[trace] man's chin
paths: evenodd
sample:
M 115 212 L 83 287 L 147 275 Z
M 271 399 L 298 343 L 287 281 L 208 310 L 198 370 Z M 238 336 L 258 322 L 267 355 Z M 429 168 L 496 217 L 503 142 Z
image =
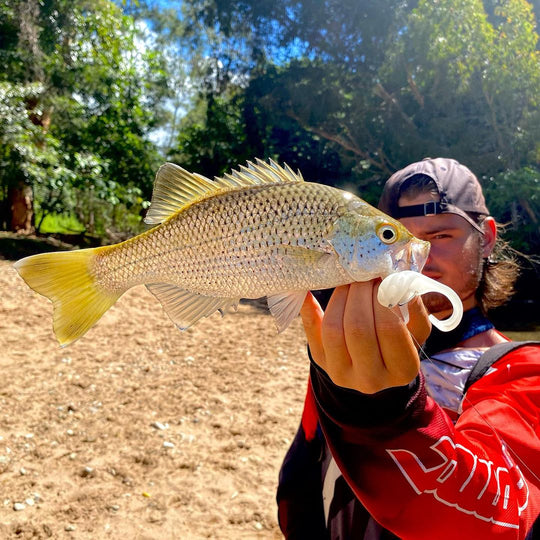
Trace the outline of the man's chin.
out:
M 448 312 L 452 312 L 453 308 L 451 302 L 444 296 L 440 294 L 436 293 L 429 293 L 422 295 L 422 300 L 428 312 L 436 316 L 440 314 L 444 317 Z

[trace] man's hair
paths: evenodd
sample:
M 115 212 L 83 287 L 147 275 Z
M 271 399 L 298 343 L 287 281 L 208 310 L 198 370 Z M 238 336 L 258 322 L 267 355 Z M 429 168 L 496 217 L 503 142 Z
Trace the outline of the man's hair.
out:
M 493 250 L 490 256 L 483 260 L 481 280 L 475 294 L 479 307 L 484 314 L 489 310 L 505 304 L 515 292 L 515 283 L 519 274 L 519 266 L 512 253 L 512 249 L 509 245 L 500 235 L 504 230 L 504 226 L 496 222 L 497 230 L 497 239 Z M 440 196 L 435 183 L 428 175 L 418 174 L 411 177 L 404 182 L 400 191 L 400 195 L 406 194 L 412 198 L 424 193 L 428 193 Z M 468 214 L 476 223 L 482 227 L 484 220 L 489 216 L 469 212 Z M 475 235 L 477 235 L 479 250 L 483 243 L 483 234 L 473 229 Z

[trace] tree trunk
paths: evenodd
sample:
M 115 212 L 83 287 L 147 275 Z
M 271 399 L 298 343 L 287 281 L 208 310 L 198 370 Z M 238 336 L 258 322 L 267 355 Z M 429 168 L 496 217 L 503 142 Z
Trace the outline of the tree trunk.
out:
M 26 234 L 30 234 L 35 232 L 35 219 L 33 209 L 33 194 L 32 187 L 26 184 L 20 182 L 8 189 L 8 226 L 9 230 Z

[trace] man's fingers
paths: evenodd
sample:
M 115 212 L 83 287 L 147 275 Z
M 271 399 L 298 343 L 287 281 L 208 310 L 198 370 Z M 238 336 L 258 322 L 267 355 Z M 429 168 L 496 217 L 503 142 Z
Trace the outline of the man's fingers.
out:
M 400 314 L 380 305 L 377 299 L 378 280 L 353 284 L 336 288 L 324 312 L 311 293 L 306 296 L 301 312 L 304 327 L 313 360 L 329 375 L 336 384 L 366 393 L 373 393 L 385 388 L 406 384 L 415 378 L 419 368 L 419 360 L 414 341 L 426 338 L 429 332 L 429 325 L 422 302 L 418 299 L 410 303 L 410 322 L 407 327 Z
M 322 338 L 324 345 L 325 356 L 330 360 L 334 360 L 338 362 L 347 362 L 349 358 L 345 338 L 343 324 L 343 318 L 349 290 L 350 286 L 346 285 L 336 288 L 330 299 L 326 309 L 322 325 Z
M 324 312 L 320 305 L 311 292 L 308 292 L 300 312 L 304 328 L 312 356 L 315 362 L 320 365 L 324 362 L 324 350 L 322 342 L 322 323 Z
M 374 282 L 369 280 L 368 282 L 357 282 L 351 284 L 348 296 L 343 319 L 343 323 L 348 350 L 352 356 L 359 356 L 361 361 L 371 358 L 378 357 L 379 349 L 375 331 L 375 324 L 372 301 Z
M 413 337 L 415 344 L 419 347 L 423 345 L 431 333 L 431 324 L 429 320 L 427 311 L 420 297 L 417 297 L 408 303 L 409 317 L 409 321 L 407 325 L 409 331 Z
M 398 386 L 407 384 L 414 379 L 418 372 L 419 366 L 419 360 L 416 347 L 410 333 L 401 316 L 393 310 L 380 305 L 377 300 L 377 291 L 378 287 L 374 287 L 373 304 L 376 323 L 376 332 L 380 349 L 381 360 L 385 367 L 386 386 Z M 415 304 L 413 311 L 414 316 L 417 321 L 420 306 Z

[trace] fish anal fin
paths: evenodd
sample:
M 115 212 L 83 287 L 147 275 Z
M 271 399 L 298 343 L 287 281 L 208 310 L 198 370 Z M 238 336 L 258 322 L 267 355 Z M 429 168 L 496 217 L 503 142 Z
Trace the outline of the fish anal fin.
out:
M 231 306 L 238 304 L 238 299 L 207 296 L 187 291 L 175 285 L 163 283 L 155 283 L 146 285 L 149 290 L 160 302 L 167 314 L 180 330 L 185 330 L 194 324 L 202 318 L 207 317 L 216 311 L 224 312 Z
M 301 308 L 308 291 L 290 291 L 269 296 L 267 299 L 269 310 L 274 317 L 278 328 L 278 332 L 281 332 L 287 328 L 295 317 L 299 314 Z

